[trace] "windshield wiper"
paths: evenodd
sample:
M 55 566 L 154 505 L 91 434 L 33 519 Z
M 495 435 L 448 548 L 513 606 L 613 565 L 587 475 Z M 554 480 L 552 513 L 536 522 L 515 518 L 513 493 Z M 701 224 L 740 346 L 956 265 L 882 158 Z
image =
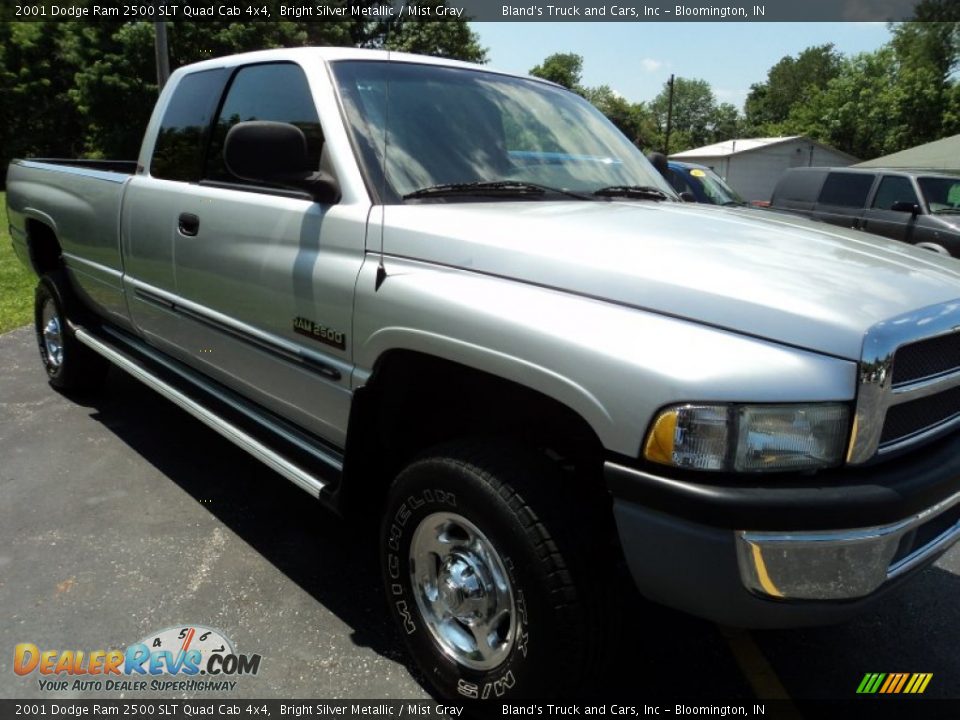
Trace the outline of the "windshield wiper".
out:
M 511 196 L 516 197 L 542 197 L 548 193 L 559 194 L 583 200 L 590 200 L 590 197 L 576 192 L 528 182 L 504 180 L 506 181 L 482 181 L 466 183 L 460 183 L 440 184 L 419 189 L 404 195 L 402 199 L 410 199 L 466 195 L 493 197 Z
M 932 211 L 932 214 L 955 214 L 960 213 L 960 208 L 950 207 L 952 208 L 945 208 Z
M 671 199 L 669 195 L 657 188 L 652 186 L 618 185 L 601 188 L 595 191 L 593 195 L 604 197 L 622 197 L 636 199 L 665 200 Z

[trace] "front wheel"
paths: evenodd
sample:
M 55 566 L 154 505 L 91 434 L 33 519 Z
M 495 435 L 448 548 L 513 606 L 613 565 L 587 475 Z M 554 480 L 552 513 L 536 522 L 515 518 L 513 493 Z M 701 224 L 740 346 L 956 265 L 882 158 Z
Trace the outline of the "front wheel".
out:
M 602 644 L 596 596 L 601 595 L 602 583 L 590 574 L 589 549 L 599 544 L 565 488 L 567 479 L 550 462 L 532 452 L 497 445 L 467 444 L 452 446 L 414 463 L 401 473 L 390 490 L 381 537 L 382 568 L 391 611 L 411 653 L 430 683 L 445 697 L 466 700 L 495 700 L 575 694 L 589 674 Z

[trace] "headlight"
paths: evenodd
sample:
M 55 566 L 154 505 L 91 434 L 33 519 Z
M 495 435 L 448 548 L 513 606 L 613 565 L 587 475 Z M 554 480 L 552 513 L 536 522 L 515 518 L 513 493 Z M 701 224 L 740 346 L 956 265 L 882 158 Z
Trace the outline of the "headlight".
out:
M 849 429 L 849 410 L 845 404 L 780 405 L 697 405 L 691 404 L 669 408 L 660 412 L 650 429 L 644 447 L 644 457 L 653 462 L 691 469 L 739 472 L 805 470 L 837 465 L 842 461 Z

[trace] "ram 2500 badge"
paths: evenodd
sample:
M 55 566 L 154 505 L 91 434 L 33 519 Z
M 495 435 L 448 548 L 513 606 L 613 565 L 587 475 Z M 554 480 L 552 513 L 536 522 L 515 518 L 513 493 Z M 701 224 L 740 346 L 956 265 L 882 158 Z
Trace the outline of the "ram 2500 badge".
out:
M 36 328 L 42 360 L 54 388 L 90 386 L 112 362 L 158 391 L 338 512 L 379 517 L 383 582 L 391 611 L 414 658 L 440 693 L 459 698 L 504 698 L 572 689 L 601 650 L 611 616 L 605 610 L 619 556 L 646 598 L 730 625 L 769 627 L 833 622 L 860 611 L 944 552 L 960 535 L 960 264 L 902 244 L 779 215 L 683 204 L 632 144 L 583 99 L 549 83 L 450 61 L 369 51 L 307 48 L 264 52 L 207 61 L 177 70 L 159 98 L 136 162 L 15 160 L 9 168 L 7 200 L 15 251 L 37 273 Z

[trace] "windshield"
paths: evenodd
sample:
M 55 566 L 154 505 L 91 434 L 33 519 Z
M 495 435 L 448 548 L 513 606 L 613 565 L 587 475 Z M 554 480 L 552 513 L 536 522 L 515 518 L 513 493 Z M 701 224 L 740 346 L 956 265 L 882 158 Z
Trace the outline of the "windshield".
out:
M 960 212 L 960 178 L 938 177 L 919 177 L 917 181 L 924 196 L 931 213 L 946 212 Z
M 699 183 L 706 195 L 712 203 L 720 205 L 733 204 L 745 204 L 743 198 L 734 190 L 718 175 L 711 169 L 692 168 L 688 171 L 691 182 Z
M 655 186 L 674 199 L 674 193 L 639 151 L 602 114 L 579 96 L 543 83 L 474 70 L 396 62 L 342 61 L 331 64 L 355 146 L 369 182 L 379 191 L 383 183 L 385 128 L 386 132 L 386 202 L 398 202 L 404 196 L 439 185 L 465 185 L 471 183 L 524 183 L 576 193 L 590 193 L 612 186 Z M 481 199 L 495 199 L 502 195 L 488 192 Z

